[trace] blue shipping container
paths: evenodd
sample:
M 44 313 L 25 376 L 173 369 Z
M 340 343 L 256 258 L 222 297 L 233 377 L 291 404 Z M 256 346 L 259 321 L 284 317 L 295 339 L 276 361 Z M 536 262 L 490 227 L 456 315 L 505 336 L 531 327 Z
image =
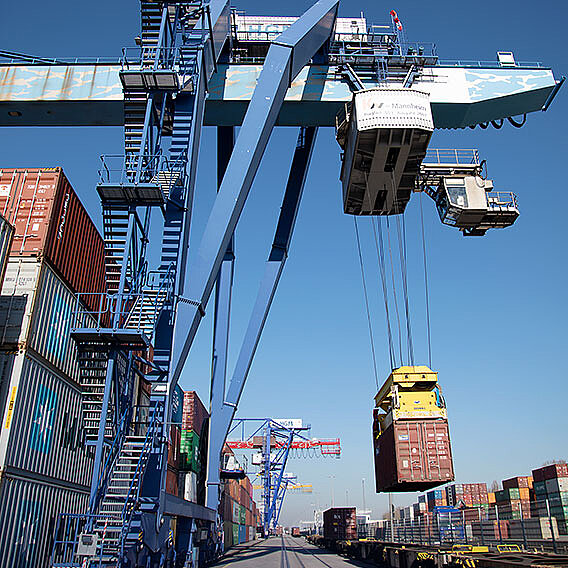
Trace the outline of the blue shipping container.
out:
M 246 525 L 239 525 L 239 544 L 243 544 L 243 543 L 247 542 L 247 536 Z
M 183 417 L 183 404 L 184 392 L 179 385 L 176 385 L 172 398 L 172 415 L 171 419 L 172 423 L 181 425 Z
M 442 490 L 432 490 L 427 493 L 427 496 L 428 500 L 438 500 L 442 499 L 444 495 L 444 491 Z

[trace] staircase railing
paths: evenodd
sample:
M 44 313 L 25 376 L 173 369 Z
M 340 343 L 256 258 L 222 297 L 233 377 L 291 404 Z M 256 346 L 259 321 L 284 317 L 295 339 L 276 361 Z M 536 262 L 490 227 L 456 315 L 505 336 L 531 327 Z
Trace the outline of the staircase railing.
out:
M 108 474 L 113 468 L 117 458 L 120 453 L 120 449 L 122 445 L 120 441 L 124 436 L 125 429 L 124 427 L 130 409 L 126 409 L 121 418 L 116 436 L 115 436 L 103 468 L 99 476 L 97 483 L 98 491 L 92 497 L 89 504 L 89 510 L 91 514 L 94 514 L 106 492 L 106 488 L 108 484 Z
M 162 430 L 158 427 L 160 423 L 157 418 L 158 414 L 158 407 L 154 407 L 141 453 L 138 462 L 122 511 L 122 527 L 120 537 L 121 554 L 123 557 L 127 537 L 130 531 L 135 512 L 139 499 L 141 484 L 146 468 L 149 455 L 155 443 L 157 436 Z

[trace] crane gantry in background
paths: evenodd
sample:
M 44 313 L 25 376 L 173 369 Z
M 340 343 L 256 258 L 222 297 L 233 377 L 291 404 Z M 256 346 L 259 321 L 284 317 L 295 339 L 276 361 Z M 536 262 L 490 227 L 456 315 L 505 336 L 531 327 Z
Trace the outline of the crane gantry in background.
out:
M 260 507 L 262 517 L 264 534 L 268 535 L 277 526 L 284 498 L 288 489 L 309 487 L 298 484 L 296 476 L 286 473 L 286 468 L 291 451 L 297 450 L 311 456 L 318 455 L 341 457 L 340 439 L 329 439 L 307 438 L 311 426 L 304 425 L 301 419 L 251 419 L 240 418 L 234 419 L 229 434 L 232 438 L 225 443 L 233 450 L 260 450 L 250 459 L 251 466 L 258 466 L 258 471 L 250 471 L 257 474 L 262 479 L 262 501 Z M 239 440 L 234 438 L 240 434 Z M 252 432 L 246 432 L 252 428 Z
M 551 70 L 538 64 L 520 64 L 508 55 L 493 63 L 440 62 L 433 45 L 406 43 L 394 18 L 390 26 L 368 26 L 364 18 L 337 18 L 338 0 L 319 0 L 300 19 L 271 20 L 267 27 L 232 10 L 227 0 L 195 1 L 142 1 L 139 47 L 125 49 L 121 60 L 46 59 L 0 52 L 0 126 L 74 126 L 124 125 L 124 155 L 104 156 L 98 190 L 101 199 L 107 264 L 107 290 L 87 303 L 99 306 L 87 314 L 80 294 L 72 332 L 81 352 L 84 424 L 87 442 L 96 448 L 89 509 L 78 515 L 63 515 L 59 522 L 52 565 L 77 566 L 85 559 L 91 566 L 159 566 L 173 547 L 181 557 L 217 535 L 221 456 L 287 256 L 318 127 L 336 127 L 339 142 L 345 147 L 343 170 L 345 212 L 357 215 L 400 213 L 416 188 L 435 198 L 441 219 L 472 235 L 513 222 L 517 214 L 515 202 L 506 202 L 507 215 L 489 215 L 503 204 L 490 196 L 491 185 L 456 154 L 458 168 L 438 152 L 429 162 L 428 143 L 433 129 L 500 125 L 504 119 L 547 108 L 560 87 Z M 233 235 L 274 126 L 298 126 L 297 142 L 284 192 L 274 192 L 275 207 L 282 195 L 282 206 L 259 291 L 229 384 L 225 389 L 234 259 Z M 213 290 L 215 289 L 207 502 L 199 505 L 165 494 L 167 443 L 173 390 L 181 375 Z M 203 126 L 217 126 L 218 192 L 194 259 L 188 257 L 199 144 Z M 384 97 L 392 103 L 402 96 L 427 113 L 418 124 L 362 124 L 360 109 Z M 134 406 L 132 385 L 137 372 L 152 384 L 149 415 Z M 124 493 L 109 493 L 123 453 L 136 457 Z M 161 245 L 150 238 L 151 219 L 157 216 L 162 224 Z M 148 247 L 162 246 L 158 265 L 148 266 Z M 169 535 L 176 518 L 176 539 Z M 402 107 L 391 107 L 397 119 Z

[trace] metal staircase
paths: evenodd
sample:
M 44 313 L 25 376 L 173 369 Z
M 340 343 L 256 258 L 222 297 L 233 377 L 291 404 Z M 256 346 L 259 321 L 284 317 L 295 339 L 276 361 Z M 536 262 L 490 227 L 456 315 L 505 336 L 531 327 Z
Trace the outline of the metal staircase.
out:
M 100 544 L 104 547 L 102 555 L 116 561 L 120 552 L 122 535 L 125 521 L 123 511 L 133 492 L 137 494 L 137 477 L 138 469 L 143 453 L 145 442 L 145 436 L 127 436 L 114 466 L 105 497 L 102 502 L 99 514 L 94 522 L 94 532 L 101 536 L 105 535 Z M 136 532 L 136 537 L 140 527 L 140 519 L 130 521 L 130 529 Z
M 145 333 L 148 337 L 152 337 L 154 333 L 154 328 L 157 317 L 167 299 L 170 291 L 164 288 L 159 289 L 146 289 L 143 293 L 137 297 L 125 323 L 125 328 L 139 330 Z
M 97 441 L 103 401 L 108 360 L 108 352 L 104 350 L 97 350 L 95 346 L 81 346 L 78 351 L 78 358 L 80 369 L 80 378 L 83 422 L 83 426 L 87 443 L 93 443 Z M 113 412 L 112 406 L 108 407 L 105 431 L 105 438 L 111 438 L 115 435 L 112 426 Z
M 157 2 L 141 1 L 141 42 L 143 47 L 152 47 L 157 45 L 159 37 L 160 27 L 162 15 L 162 4 Z
M 129 207 L 126 205 L 115 205 L 103 204 L 103 233 L 105 248 L 105 260 L 107 291 L 110 294 L 118 292 L 121 272 L 121 266 L 123 262 L 128 234 L 129 214 Z M 130 264 L 127 267 L 127 282 L 131 275 Z
M 126 170 L 127 174 L 133 178 L 136 172 L 143 134 L 148 100 L 148 93 L 144 91 L 138 91 L 124 90 L 124 133 Z

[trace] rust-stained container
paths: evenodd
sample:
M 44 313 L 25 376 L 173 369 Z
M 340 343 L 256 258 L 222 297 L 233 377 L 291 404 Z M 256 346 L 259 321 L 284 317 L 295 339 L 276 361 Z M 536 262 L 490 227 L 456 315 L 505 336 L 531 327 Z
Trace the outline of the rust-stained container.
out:
M 183 401 L 182 430 L 195 431 L 200 437 L 202 434 L 202 429 L 205 422 L 209 416 L 208 412 L 195 391 L 188 391 L 184 393 Z
M 323 512 L 323 522 L 324 538 L 334 540 L 357 540 L 357 532 L 356 507 L 344 507 L 342 508 L 331 508 Z
M 0 169 L 0 212 L 15 229 L 10 256 L 30 256 L 46 258 L 75 293 L 101 293 L 105 291 L 104 241 L 60 167 L 39 169 Z M 98 299 L 91 298 L 87 301 L 93 310 L 98 306 Z
M 11 249 L 14 232 L 14 227 L 9 223 L 8 223 L 4 217 L 0 215 L 0 288 L 4 278 L 4 274 L 8 257 Z
M 453 481 L 454 477 L 448 424 L 447 419 L 408 420 L 399 420 L 390 424 L 379 437 L 374 434 L 375 466 L 376 488 L 377 492 L 396 491 L 421 491 Z
M 178 477 L 179 473 L 178 470 L 168 465 L 166 477 L 166 493 L 171 495 L 178 496 L 179 491 L 178 490 Z

